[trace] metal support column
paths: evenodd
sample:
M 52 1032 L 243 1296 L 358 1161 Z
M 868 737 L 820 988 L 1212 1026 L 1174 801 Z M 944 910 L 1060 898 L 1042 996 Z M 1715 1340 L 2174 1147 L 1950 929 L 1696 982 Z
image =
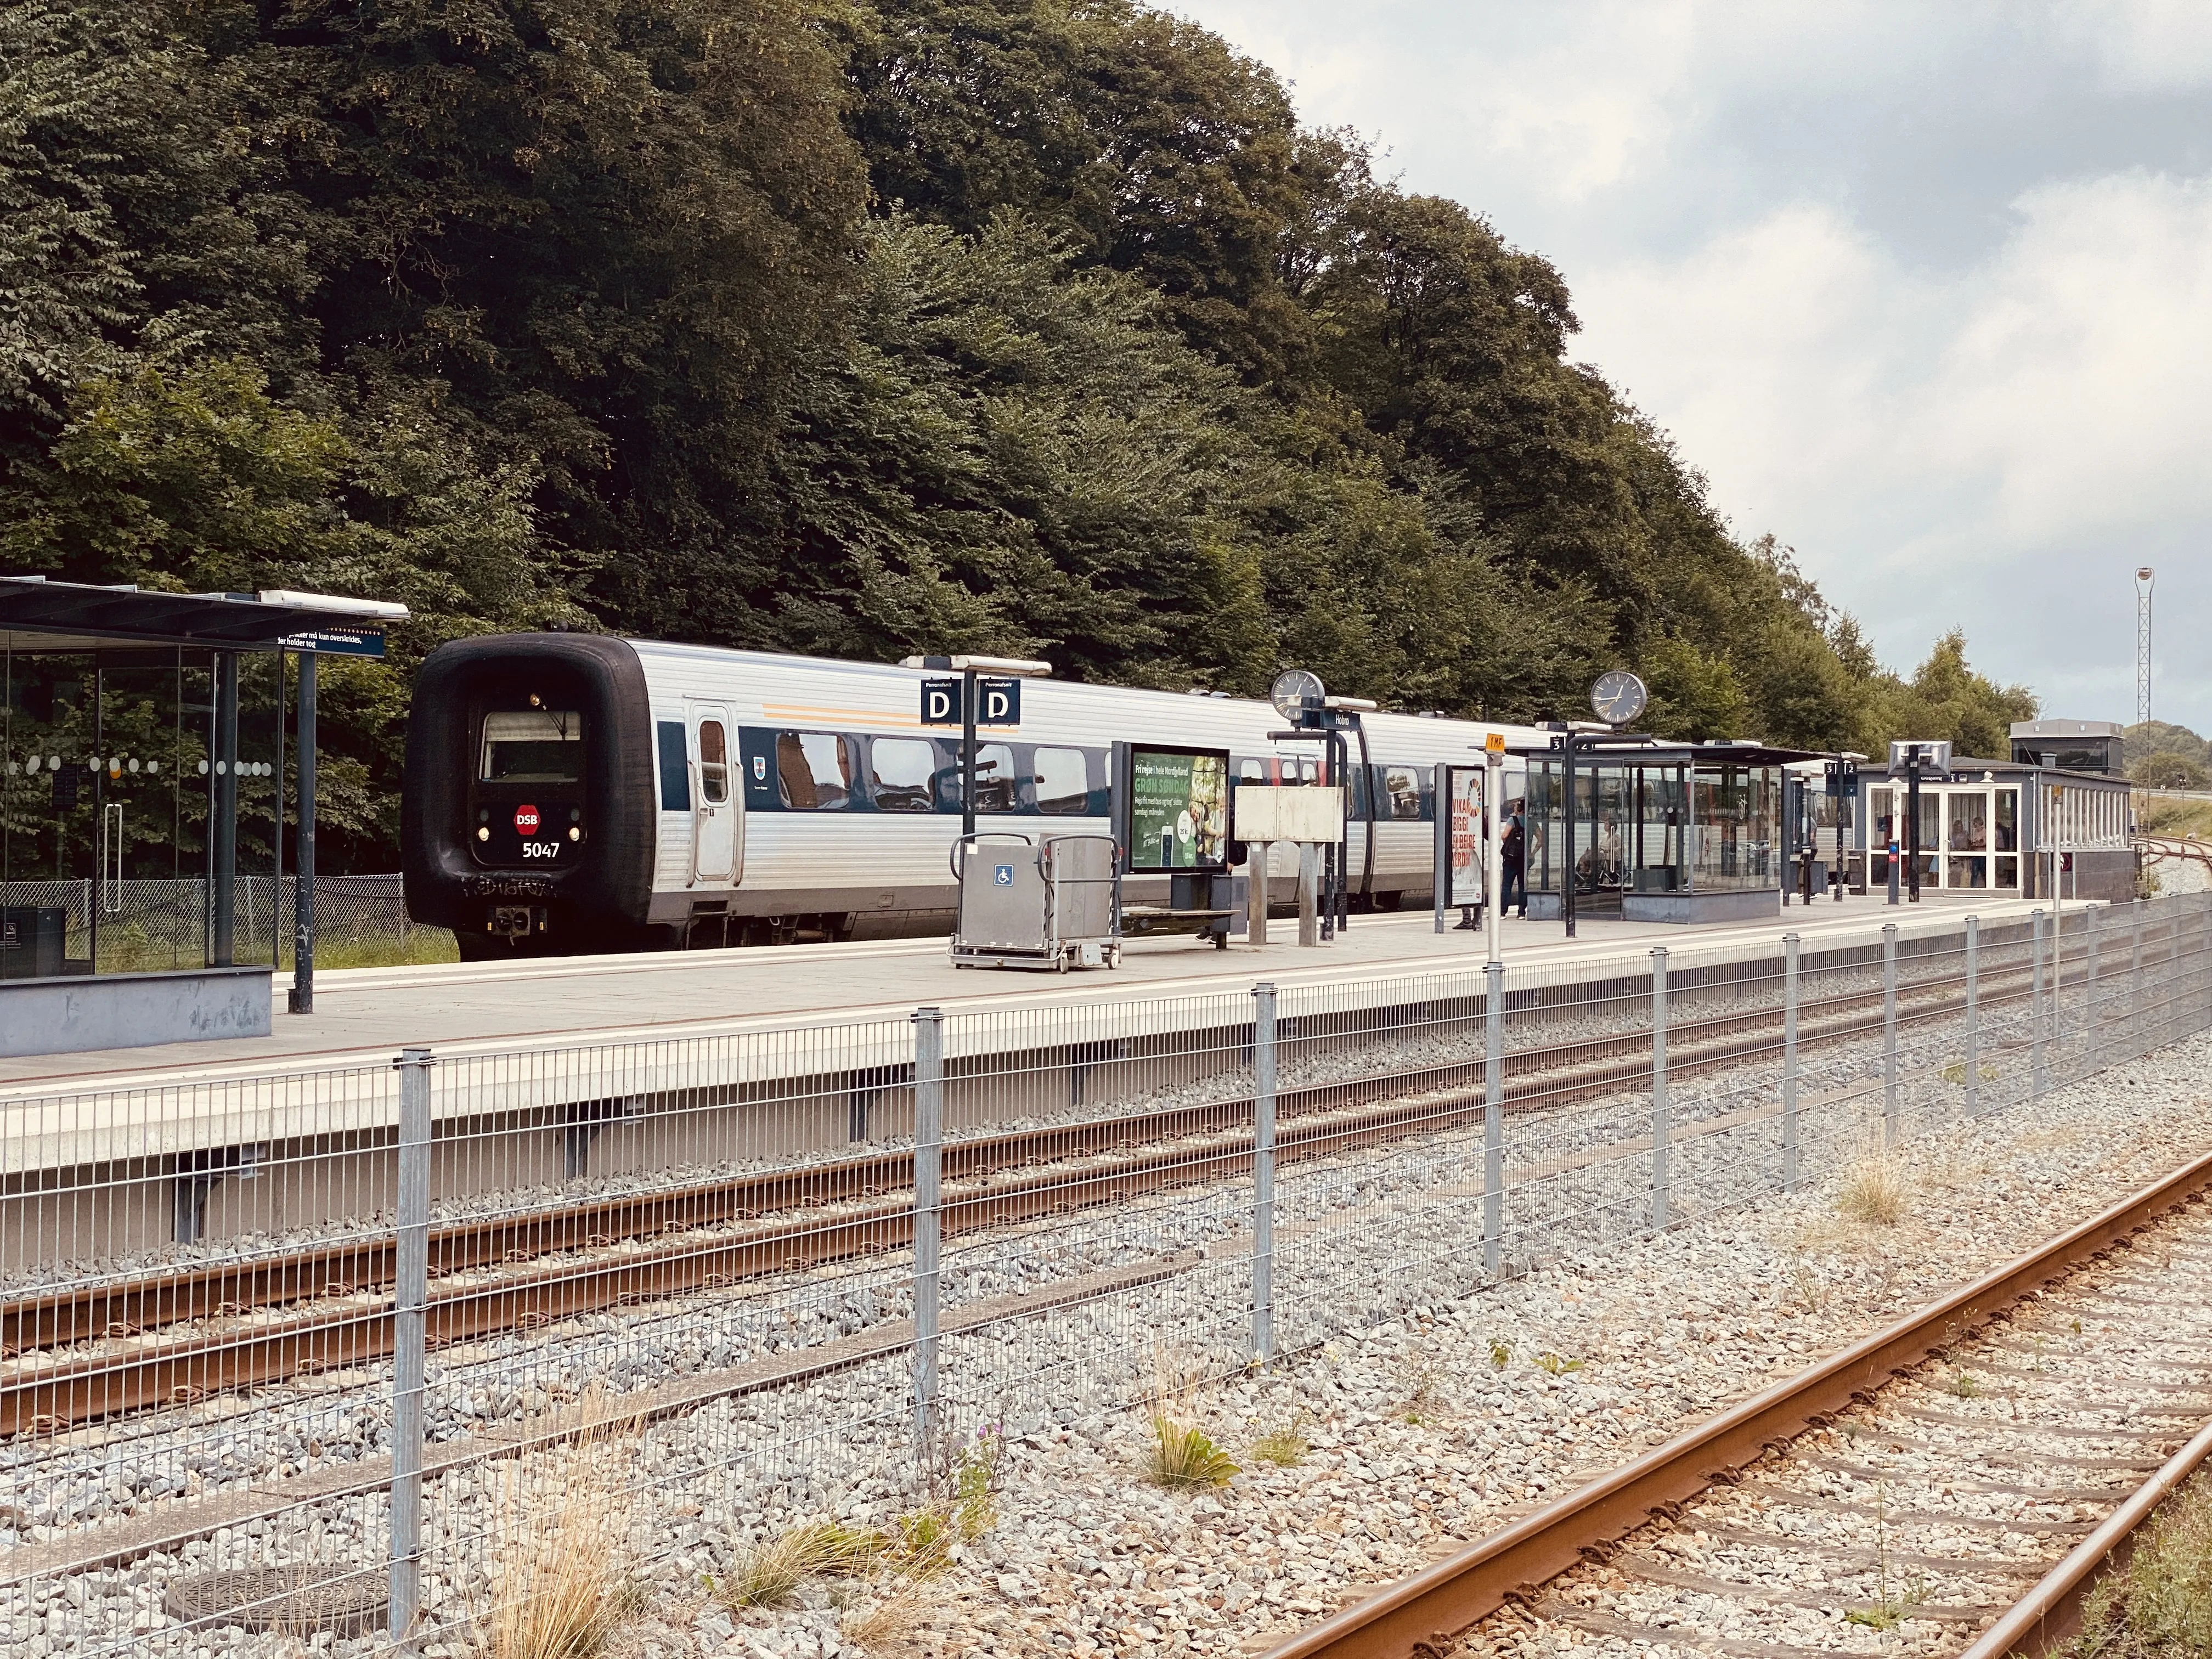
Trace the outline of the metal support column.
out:
M 1784 935 L 1784 1044 L 1783 1091 L 1783 1184 L 1784 1191 L 1795 1191 L 1800 1180 L 1800 1067 L 1799 1039 L 1801 937 L 1794 932 Z
M 401 1074 L 398 1170 L 390 1569 L 388 1634 L 394 1644 L 408 1640 L 420 1607 L 428 1247 L 431 1166 L 431 1051 L 424 1047 L 404 1049 L 395 1066 Z
M 236 828 L 239 702 L 239 664 L 236 652 L 222 651 L 215 653 L 216 672 L 214 754 L 210 787 L 212 930 L 211 966 L 234 966 L 235 945 Z
M 1979 1115 L 1978 1008 L 1978 917 L 1968 916 L 1965 923 L 1965 989 L 1964 993 L 1965 1109 L 1969 1120 Z
M 1895 923 L 1882 927 L 1883 959 L 1884 1092 L 1883 1145 L 1886 1150 L 1894 1146 L 1897 1136 L 1899 1109 L 1898 1024 L 1898 930 Z
M 297 810 L 294 982 L 289 998 L 289 1011 L 297 1015 L 313 1012 L 313 949 L 316 867 L 317 657 L 312 650 L 299 653 L 297 703 Z
M 921 1007 L 913 1016 L 915 1028 L 914 1251 L 914 1371 L 915 1451 L 918 1462 L 927 1468 L 937 1432 L 943 1108 L 943 1014 L 937 1007 Z
M 2032 1086 L 2033 1097 L 2039 1099 L 2048 1091 L 2045 1046 L 2045 913 L 2040 907 L 2032 913 L 2032 960 L 2031 1035 Z
M 1651 1127 L 1652 1157 L 1652 1225 L 1655 1231 L 1665 1230 L 1670 1220 L 1668 1104 L 1667 1064 L 1667 1031 L 1668 951 L 1664 946 L 1652 949 L 1652 1022 L 1653 1041 Z
M 1484 1144 L 1484 1270 L 1486 1277 L 1494 1279 L 1501 1273 L 1504 1183 L 1503 1066 L 1504 1042 L 1504 970 L 1502 963 L 1493 961 L 1486 965 L 1486 1012 Z
M 1277 988 L 1272 982 L 1261 982 L 1255 988 L 1254 1060 L 1255 1115 L 1254 1174 L 1252 1354 L 1255 1362 L 1264 1364 L 1273 1357 L 1273 1235 L 1274 1194 L 1277 1070 L 1276 1028 Z

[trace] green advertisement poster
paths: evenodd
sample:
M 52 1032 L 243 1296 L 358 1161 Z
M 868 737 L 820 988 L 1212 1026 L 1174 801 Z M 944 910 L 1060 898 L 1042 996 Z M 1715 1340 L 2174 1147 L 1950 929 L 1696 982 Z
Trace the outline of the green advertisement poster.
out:
M 1130 751 L 1132 814 L 1130 869 L 1152 871 L 1221 866 L 1226 851 L 1228 764 L 1225 754 L 1161 750 L 1136 747 Z

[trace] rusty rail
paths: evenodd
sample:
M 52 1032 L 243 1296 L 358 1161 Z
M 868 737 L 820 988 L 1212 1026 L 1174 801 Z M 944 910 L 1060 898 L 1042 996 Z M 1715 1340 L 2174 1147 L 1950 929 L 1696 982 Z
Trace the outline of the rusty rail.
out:
M 490 1282 L 434 1288 L 427 1317 L 434 1346 L 903 1248 L 911 1242 L 911 1154 L 893 1152 L 444 1226 L 429 1241 L 433 1282 L 485 1273 Z M 388 1237 L 0 1304 L 0 1352 L 61 1348 L 103 1337 L 132 1339 L 199 1320 L 286 1308 L 289 1314 L 240 1330 L 194 1334 L 19 1370 L 0 1380 L 0 1436 L 58 1431 L 84 1422 L 383 1358 L 392 1352 L 393 1243 Z M 954 1141 L 945 1147 L 946 1237 L 1237 1176 L 1250 1166 L 1250 1097 Z M 1282 1091 L 1280 1161 L 1311 1159 L 1454 1127 L 1480 1115 L 1483 1063 L 1480 1059 Z M 1522 1113 L 1634 1086 L 1649 1073 L 1650 1033 L 1632 1032 L 1522 1050 L 1507 1056 L 1507 1109 Z M 1678 1078 L 1738 1065 L 1772 1047 L 1779 1009 L 1725 1014 L 1676 1025 L 1669 1036 L 1669 1071 Z M 1800 1042 L 1808 1049 L 1879 1029 L 1879 992 L 1850 992 L 1808 1005 Z M 1963 1000 L 1942 994 L 1903 1013 L 1908 1027 L 1954 1013 Z M 629 1243 L 646 1246 L 634 1254 L 579 1261 L 555 1257 Z M 1984 984 L 1983 1006 L 1998 1007 L 2027 994 Z M 1948 977 L 1913 988 L 1945 993 Z
M 1264 1659 L 1439 1659 L 1461 1633 L 1511 1599 L 1530 1599 L 1538 1587 L 1658 1516 L 1672 1517 L 1685 1500 L 1838 1412 L 1981 1323 L 2183 1204 L 2199 1201 L 2212 1182 L 2212 1154 L 2206 1154 L 2094 1218 L 1796 1375 L 1737 1404 L 1491 1535 L 1269 1649 Z M 1996 1659 L 2006 1650 L 1976 1648 L 1976 1659 Z

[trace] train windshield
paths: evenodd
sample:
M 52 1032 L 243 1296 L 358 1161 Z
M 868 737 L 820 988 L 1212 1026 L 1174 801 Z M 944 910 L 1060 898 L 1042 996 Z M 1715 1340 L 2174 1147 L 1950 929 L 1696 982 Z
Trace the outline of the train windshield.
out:
M 583 750 L 581 715 L 568 711 L 531 710 L 487 712 L 483 722 L 480 781 L 486 782 L 542 783 L 580 783 L 582 780 Z

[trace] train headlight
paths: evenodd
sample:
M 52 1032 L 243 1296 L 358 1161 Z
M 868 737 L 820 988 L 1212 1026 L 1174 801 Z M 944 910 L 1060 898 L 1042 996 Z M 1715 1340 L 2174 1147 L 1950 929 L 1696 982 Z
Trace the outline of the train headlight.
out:
M 476 833 L 480 842 L 484 842 L 489 840 L 489 832 L 488 828 L 480 826 Z
M 568 832 L 569 839 L 574 842 L 580 840 L 580 828 L 572 826 Z

